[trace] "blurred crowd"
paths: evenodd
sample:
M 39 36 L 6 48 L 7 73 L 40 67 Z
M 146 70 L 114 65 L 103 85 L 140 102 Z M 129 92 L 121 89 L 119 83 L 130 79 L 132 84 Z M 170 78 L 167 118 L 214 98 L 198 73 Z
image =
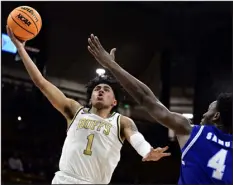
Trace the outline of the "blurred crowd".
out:
M 58 128 L 54 128 L 54 124 L 49 124 L 53 118 L 53 112 L 49 111 L 46 115 L 44 114 L 48 109 L 41 107 L 44 102 L 40 104 L 37 100 L 37 95 L 28 90 L 25 86 L 16 86 L 12 84 L 2 83 L 2 182 L 8 182 L 17 183 L 50 182 L 55 172 L 58 168 L 58 163 L 60 155 L 62 140 L 64 141 L 65 131 L 59 140 L 52 130 L 60 131 Z M 38 110 L 44 108 L 44 111 Z M 62 118 L 60 122 L 63 122 Z M 48 119 L 45 117 L 48 116 Z M 51 119 L 49 117 L 50 114 Z

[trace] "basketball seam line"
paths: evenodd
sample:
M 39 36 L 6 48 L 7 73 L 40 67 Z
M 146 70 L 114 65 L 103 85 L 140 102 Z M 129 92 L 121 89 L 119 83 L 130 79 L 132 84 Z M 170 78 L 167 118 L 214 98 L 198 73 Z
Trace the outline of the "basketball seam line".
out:
M 17 38 L 21 40 L 22 41 L 24 41 L 25 38 L 17 36 Z M 33 38 L 34 38 L 34 37 L 33 36 Z
M 11 15 L 12 20 L 19 26 L 24 30 L 31 34 L 35 36 L 35 34 L 33 34 L 33 33 L 29 31 L 24 28 L 14 20 L 13 16 Z
M 35 22 L 30 16 L 31 15 L 29 15 L 25 12 L 21 10 L 17 9 L 17 11 L 19 11 L 25 13 L 33 22 L 36 27 L 37 31 L 38 34 L 38 28 Z

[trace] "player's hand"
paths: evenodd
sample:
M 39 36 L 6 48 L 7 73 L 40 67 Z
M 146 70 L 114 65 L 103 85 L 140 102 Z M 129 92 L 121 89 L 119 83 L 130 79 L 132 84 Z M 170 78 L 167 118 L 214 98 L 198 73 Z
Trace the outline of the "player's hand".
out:
M 90 38 L 88 38 L 88 49 L 89 51 L 102 66 L 107 68 L 109 64 L 115 60 L 115 54 L 116 48 L 114 48 L 108 53 L 102 46 L 99 40 L 96 35 L 91 34 Z
M 161 148 L 159 147 L 155 149 L 152 148 L 150 152 L 151 153 L 146 154 L 148 155 L 146 156 L 141 160 L 144 161 L 157 161 L 164 157 L 170 156 L 172 154 L 170 153 L 163 153 L 168 150 L 168 146 L 167 146 L 163 148 Z
M 13 31 L 12 33 L 11 27 L 10 29 L 7 25 L 6 27 L 7 33 L 11 40 L 13 42 L 17 49 L 21 48 L 19 47 L 24 47 L 25 45 L 25 41 L 21 41 L 15 37 Z

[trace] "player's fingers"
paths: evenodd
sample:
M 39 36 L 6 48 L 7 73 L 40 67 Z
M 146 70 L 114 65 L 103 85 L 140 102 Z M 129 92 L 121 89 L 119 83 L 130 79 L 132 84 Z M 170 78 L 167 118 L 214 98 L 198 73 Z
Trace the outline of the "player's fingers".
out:
M 171 153 L 161 153 L 161 157 L 164 157 L 171 156 Z
M 167 146 L 165 147 L 160 149 L 160 152 L 163 152 L 168 150 L 170 148 Z
M 9 28 L 10 33 L 11 37 L 11 39 L 16 40 L 16 38 L 11 28 Z
M 115 54 L 116 48 L 112 48 L 114 49 L 111 49 L 110 54 L 112 57 L 114 61 L 115 59 Z
M 111 49 L 110 54 L 114 54 L 115 56 L 116 48 L 112 48 L 114 49 Z
M 156 152 L 159 152 L 163 149 L 161 147 L 158 147 L 152 151 Z
M 97 57 L 97 55 L 95 51 L 94 52 L 90 46 L 88 46 L 88 49 L 91 54 L 95 57 Z
M 15 41 L 20 40 L 16 38 L 11 28 L 7 26 L 8 27 L 7 31 L 8 29 L 8 34 L 11 39 L 11 40 L 15 42 Z
M 9 34 L 9 32 L 8 25 L 6 25 L 6 29 L 8 36 Z
M 88 38 L 88 41 L 89 45 L 93 51 L 97 51 L 97 48 L 96 47 L 90 38 Z
M 103 48 L 97 36 L 94 37 L 96 43 L 99 48 Z
M 95 38 L 94 34 L 90 34 L 92 35 L 90 37 L 92 42 L 95 46 L 95 47 L 99 49 L 101 47 L 99 47 Z
M 12 38 L 12 33 L 9 27 L 7 25 L 6 27 L 7 33 L 10 38 Z

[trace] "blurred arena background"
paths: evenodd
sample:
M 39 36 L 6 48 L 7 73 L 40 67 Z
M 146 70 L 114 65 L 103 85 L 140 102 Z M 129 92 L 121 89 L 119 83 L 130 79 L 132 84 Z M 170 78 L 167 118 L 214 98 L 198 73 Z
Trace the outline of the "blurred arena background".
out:
M 85 103 L 85 84 L 92 78 L 96 76 L 96 69 L 100 67 L 88 52 L 87 47 L 87 38 L 92 32 L 98 36 L 108 51 L 113 47 L 117 47 L 116 59 L 126 70 L 147 84 L 160 99 L 170 110 L 185 114 L 198 124 L 209 103 L 213 100 L 220 91 L 232 91 L 232 23 L 231 2 L 1 2 L 2 8 L 2 34 L 6 33 L 5 27 L 8 14 L 17 6 L 26 5 L 33 7 L 39 12 L 43 20 L 42 29 L 38 36 L 27 44 L 29 53 L 45 77 L 58 87 L 68 96 Z M 2 135 L 2 183 L 21 183 L 25 184 L 44 183 L 50 183 L 55 171 L 58 170 L 58 163 L 66 133 L 66 122 L 60 113 L 54 109 L 32 83 L 17 53 L 3 52 L 5 41 L 2 36 L 1 84 L 2 88 Z M 157 123 L 151 123 L 149 115 L 140 106 L 136 104 L 130 96 L 126 95 L 125 100 L 121 102 L 119 112 L 133 118 L 139 129 L 145 137 L 154 147 L 169 145 L 172 156 L 156 162 L 142 163 L 140 157 L 132 147 L 126 142 L 122 150 L 122 158 L 112 178 L 112 183 L 133 183 L 176 184 L 179 176 L 180 154 L 179 147 L 172 132 Z

